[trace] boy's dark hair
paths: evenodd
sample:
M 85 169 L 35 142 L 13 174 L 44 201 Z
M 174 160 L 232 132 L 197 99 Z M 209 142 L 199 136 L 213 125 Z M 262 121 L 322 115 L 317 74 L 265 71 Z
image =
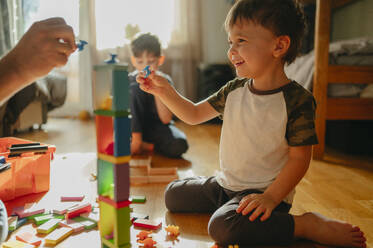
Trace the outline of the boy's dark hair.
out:
M 131 48 L 133 56 L 137 57 L 141 56 L 143 52 L 147 52 L 152 54 L 157 57 L 161 57 L 161 45 L 159 40 L 158 37 L 149 33 L 145 33 L 140 35 L 135 39 L 131 42 Z
M 289 36 L 291 41 L 289 49 L 283 58 L 284 63 L 290 64 L 295 60 L 300 50 L 303 37 L 306 31 L 306 25 L 304 13 L 301 5 L 295 0 L 239 0 L 234 5 L 229 12 L 225 21 L 225 29 L 228 31 L 232 26 L 238 22 L 247 21 L 251 21 L 264 27 L 272 31 L 277 36 L 285 35 Z

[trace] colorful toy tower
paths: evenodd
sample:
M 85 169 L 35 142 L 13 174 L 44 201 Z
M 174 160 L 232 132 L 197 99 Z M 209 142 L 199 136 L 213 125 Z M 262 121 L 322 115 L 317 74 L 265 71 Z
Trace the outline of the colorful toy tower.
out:
M 118 248 L 119 247 L 130 247 L 130 203 L 129 199 L 130 181 L 129 173 L 130 149 L 130 138 L 131 132 L 130 128 L 129 105 L 129 82 L 128 78 L 127 65 L 115 63 L 108 63 L 106 64 L 93 66 L 96 74 L 93 90 L 96 127 L 98 160 L 97 163 L 97 178 L 100 212 L 100 217 L 99 226 L 102 244 L 102 247 Z

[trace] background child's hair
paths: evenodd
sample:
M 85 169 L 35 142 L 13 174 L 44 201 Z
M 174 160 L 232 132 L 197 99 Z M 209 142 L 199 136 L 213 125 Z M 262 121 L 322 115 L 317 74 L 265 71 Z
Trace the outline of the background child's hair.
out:
M 292 63 L 294 61 L 300 50 L 303 37 L 306 31 L 306 25 L 305 18 L 302 6 L 295 0 L 239 0 L 234 5 L 229 12 L 225 21 L 225 29 L 228 31 L 232 26 L 238 22 L 247 21 L 252 21 L 272 31 L 277 36 L 285 35 L 289 36 L 291 41 L 289 49 L 283 58 L 283 61 L 288 64 Z
M 157 57 L 161 56 L 161 45 L 159 40 L 158 37 L 149 33 L 145 33 L 140 35 L 131 42 L 131 49 L 133 56 L 137 57 L 141 56 L 143 52 L 147 52 L 152 54 Z

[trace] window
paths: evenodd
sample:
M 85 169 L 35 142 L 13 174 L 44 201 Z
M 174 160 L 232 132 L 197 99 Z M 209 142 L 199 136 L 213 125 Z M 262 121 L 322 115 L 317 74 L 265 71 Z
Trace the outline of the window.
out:
M 153 0 L 109 0 L 96 0 L 96 26 L 97 48 L 100 50 L 107 48 L 115 48 L 115 47 L 130 43 L 130 40 L 126 38 L 126 26 L 130 25 L 134 27 L 137 25 L 140 33 L 149 32 L 158 36 L 164 48 L 166 48 L 171 39 L 171 34 L 174 27 L 175 19 L 175 5 L 174 0 L 161 0 L 157 1 Z

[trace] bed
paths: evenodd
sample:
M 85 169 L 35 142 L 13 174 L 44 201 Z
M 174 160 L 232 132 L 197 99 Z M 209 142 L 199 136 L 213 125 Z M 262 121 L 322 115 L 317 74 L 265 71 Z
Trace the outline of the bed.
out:
M 312 88 L 313 93 L 317 103 L 316 116 L 316 130 L 320 144 L 314 146 L 313 151 L 313 159 L 321 160 L 324 156 L 325 144 L 326 120 L 373 120 L 373 98 L 371 98 L 373 88 L 373 68 L 372 57 L 368 56 L 369 58 L 362 63 L 354 63 L 352 57 L 357 54 L 353 51 L 348 54 L 350 62 L 346 62 L 345 58 L 333 61 L 333 55 L 339 54 L 338 47 L 343 50 L 347 47 L 353 50 L 359 47 L 353 45 L 341 46 L 341 43 L 329 45 L 330 37 L 330 27 L 331 11 L 332 7 L 339 7 L 346 3 L 352 1 L 342 0 L 337 1 L 329 0 L 317 0 L 316 11 L 315 44 L 315 50 L 307 56 L 314 57 L 307 61 L 303 58 L 298 58 L 292 69 L 287 68 L 287 72 L 291 71 L 296 72 L 300 70 L 300 66 L 305 67 L 312 65 L 312 67 L 307 75 L 306 88 Z M 340 92 L 336 95 L 335 91 L 340 91 L 344 88 L 353 89 L 357 90 L 356 94 L 347 93 L 346 95 Z M 301 81 L 294 73 L 287 73 L 290 78 Z M 365 41 L 368 46 L 373 45 L 373 41 L 368 39 Z M 360 48 L 363 50 L 367 50 L 369 55 L 369 48 Z M 359 43 L 365 40 L 363 39 L 358 40 Z M 330 93 L 332 88 L 334 93 Z M 361 92 L 357 91 L 360 87 Z M 372 52 L 371 56 L 373 56 L 373 47 Z

